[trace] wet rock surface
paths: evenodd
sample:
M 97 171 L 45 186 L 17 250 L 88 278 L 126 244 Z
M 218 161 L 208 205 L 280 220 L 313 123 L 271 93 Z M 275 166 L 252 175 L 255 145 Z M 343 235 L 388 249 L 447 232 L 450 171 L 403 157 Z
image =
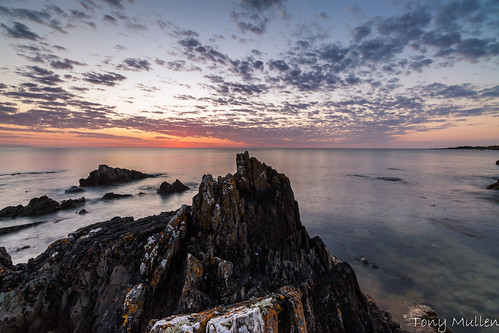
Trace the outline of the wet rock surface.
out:
M 300 220 L 298 208 L 288 178 L 246 154 L 237 154 L 237 174 L 215 178 L 205 175 L 191 206 L 183 206 L 175 212 L 167 212 L 137 220 L 119 217 L 79 229 L 68 237 L 55 242 L 41 255 L 25 264 L 13 266 L 7 253 L 0 251 L 0 331 L 13 332 L 145 332 L 223 332 L 243 330 L 250 332 L 403 332 L 386 311 L 381 310 L 363 295 L 351 266 L 331 255 L 319 237 L 310 238 Z
M 173 184 L 169 184 L 169 183 L 165 181 L 166 182 L 161 183 L 160 187 L 157 191 L 157 193 L 164 195 L 183 192 L 189 189 L 189 187 L 188 187 L 182 183 L 181 183 L 177 178 Z
M 103 164 L 99 166 L 97 170 L 91 171 L 88 177 L 84 179 L 83 178 L 79 180 L 80 187 L 95 186 L 105 186 L 112 185 L 129 182 L 146 178 L 154 176 L 146 174 L 139 171 L 120 168 L 114 168 Z

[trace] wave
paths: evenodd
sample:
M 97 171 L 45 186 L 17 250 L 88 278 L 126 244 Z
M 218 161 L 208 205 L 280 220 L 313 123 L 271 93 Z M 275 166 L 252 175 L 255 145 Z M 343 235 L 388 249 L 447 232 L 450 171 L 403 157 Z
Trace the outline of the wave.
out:
M 15 176 L 32 175 L 49 174 L 53 174 L 65 172 L 65 170 L 60 170 L 58 171 L 42 171 L 24 172 L 20 172 L 8 173 L 0 174 L 0 176 Z

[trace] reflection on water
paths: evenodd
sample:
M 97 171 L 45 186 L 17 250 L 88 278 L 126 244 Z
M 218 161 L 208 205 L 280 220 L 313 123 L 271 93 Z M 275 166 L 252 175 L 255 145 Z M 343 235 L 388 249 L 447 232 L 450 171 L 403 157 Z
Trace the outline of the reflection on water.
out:
M 499 167 L 495 165 L 497 152 L 486 151 L 318 149 L 253 149 L 249 153 L 288 176 L 299 204 L 303 222 L 311 235 L 320 235 L 333 254 L 350 263 L 355 269 L 364 291 L 377 299 L 379 305 L 390 310 L 396 320 L 401 321 L 409 305 L 422 302 L 433 306 L 443 318 L 485 316 L 493 318 L 499 313 L 499 228 L 497 222 L 499 192 L 484 189 L 499 177 Z M 0 237 L 0 245 L 6 247 L 18 263 L 41 252 L 53 241 L 82 226 L 119 216 L 141 217 L 179 208 L 184 202 L 189 205 L 203 174 L 210 173 L 217 176 L 235 172 L 235 154 L 239 150 L 225 149 L 202 150 L 176 149 L 0 149 L 0 208 L 8 205 L 27 204 L 32 197 L 46 195 L 60 202 L 64 199 L 85 196 L 88 200 L 84 207 L 90 214 L 79 215 L 72 211 L 60 211 L 53 215 L 0 221 L 4 226 L 47 220 L 44 224 Z M 86 192 L 68 195 L 63 192 L 100 164 L 132 169 L 162 175 L 128 184 L 99 188 L 87 188 Z M 172 182 L 177 178 L 191 187 L 191 191 L 171 196 L 160 196 L 155 193 L 162 180 Z M 99 199 L 107 192 L 133 194 L 132 198 L 104 202 Z M 355 259 L 365 257 L 370 265 L 364 265 Z M 472 332 L 468 329 L 454 328 L 454 332 Z

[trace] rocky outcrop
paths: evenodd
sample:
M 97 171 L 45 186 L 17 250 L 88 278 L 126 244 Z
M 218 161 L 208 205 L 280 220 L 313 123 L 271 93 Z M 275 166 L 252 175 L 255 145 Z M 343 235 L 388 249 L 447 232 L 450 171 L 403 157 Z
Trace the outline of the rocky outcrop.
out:
M 355 274 L 350 265 L 330 255 L 326 247 L 318 237 L 310 238 L 300 220 L 299 211 L 288 178 L 246 154 L 237 155 L 237 174 L 215 178 L 205 174 L 191 206 L 182 206 L 179 210 L 137 220 L 119 217 L 79 229 L 67 238 L 55 242 L 41 255 L 25 264 L 9 266 L 7 257 L 5 268 L 0 274 L 0 331 L 17 332 L 53 331 L 58 332 L 178 332 L 357 332 L 401 332 L 400 326 L 361 293 Z
M 129 182 L 146 178 L 153 176 L 139 171 L 119 168 L 114 168 L 103 164 L 104 165 L 99 165 L 98 169 L 90 172 L 89 176 L 85 179 L 80 179 L 79 182 L 81 187 L 92 186 L 103 186 L 112 185 Z
M 487 189 L 499 190 L 499 180 L 497 180 L 497 182 L 488 186 L 487 185 Z
M 31 216 L 44 214 L 54 212 L 60 209 L 60 204 L 56 201 L 46 196 L 31 199 L 27 206 L 20 205 L 16 206 L 10 206 L 3 208 L 0 212 L 0 217 L 8 217 L 27 216 Z
M 157 193 L 165 195 L 168 194 L 183 192 L 189 189 L 189 187 L 188 187 L 182 183 L 181 183 L 177 178 L 174 183 L 170 184 L 166 181 L 161 183 L 160 187 L 157 191 Z
M 30 216 L 34 216 L 51 213 L 60 210 L 76 208 L 76 207 L 85 203 L 86 201 L 84 197 L 77 199 L 73 199 L 63 200 L 61 204 L 54 200 L 46 196 L 31 199 L 27 206 L 20 205 L 16 206 L 10 206 L 3 208 L 0 212 L 0 217 L 13 217 Z

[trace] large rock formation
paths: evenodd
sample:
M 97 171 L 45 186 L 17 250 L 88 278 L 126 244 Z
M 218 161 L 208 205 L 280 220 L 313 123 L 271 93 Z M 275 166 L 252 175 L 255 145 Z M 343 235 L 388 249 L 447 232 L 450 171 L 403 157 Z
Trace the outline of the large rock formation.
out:
M 298 208 L 288 178 L 244 153 L 237 156 L 237 174 L 213 179 L 211 175 L 205 175 L 191 207 L 183 206 L 176 212 L 164 213 L 135 221 L 131 218 L 117 218 L 85 227 L 54 243 L 41 255 L 25 264 L 12 265 L 5 254 L 0 258 L 0 332 L 39 332 L 43 331 L 66 332 L 278 332 L 401 332 L 399 326 L 392 321 L 389 314 L 380 310 L 362 294 L 351 266 L 330 255 L 322 241 L 317 237 L 311 239 L 300 221 Z
M 104 165 L 99 165 L 98 169 L 90 172 L 89 176 L 85 179 L 80 179 L 79 182 L 81 187 L 90 186 L 102 186 L 113 185 L 142 179 L 152 177 L 152 175 L 146 174 L 139 171 L 119 168 L 114 168 L 103 164 Z

